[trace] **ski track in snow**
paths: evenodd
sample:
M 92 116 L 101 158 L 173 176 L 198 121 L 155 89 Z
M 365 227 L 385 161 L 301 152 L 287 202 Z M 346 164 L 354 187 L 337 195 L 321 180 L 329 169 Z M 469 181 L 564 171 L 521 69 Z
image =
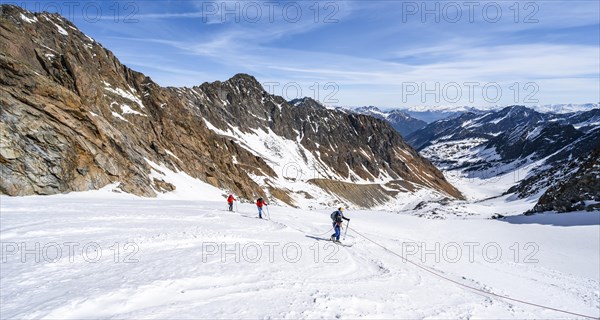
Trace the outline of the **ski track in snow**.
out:
M 99 318 L 471 318 L 565 318 L 564 314 L 509 302 L 471 292 L 422 271 L 370 243 L 349 231 L 346 242 L 355 244 L 350 249 L 309 237 L 329 237 L 329 211 L 306 211 L 270 206 L 272 221 L 254 219 L 256 211 L 252 204 L 239 204 L 240 213 L 225 211 L 225 202 L 142 199 L 127 195 L 101 194 L 97 192 L 45 197 L 1 198 L 1 239 L 3 243 L 27 243 L 31 249 L 36 241 L 42 246 L 54 242 L 99 243 L 102 255 L 97 263 L 86 262 L 76 249 L 73 262 L 69 261 L 66 246 L 59 262 L 35 261 L 32 254 L 22 263 L 20 254 L 3 254 L 1 277 L 2 318 L 49 318 L 72 319 Z M 352 218 L 352 227 L 400 254 L 403 242 L 423 242 L 431 249 L 436 242 L 496 242 L 505 252 L 498 263 L 489 263 L 482 259 L 481 246 L 475 249 L 475 261 L 471 264 L 466 257 L 455 263 L 426 259 L 425 265 L 463 283 L 513 297 L 591 315 L 599 314 L 599 242 L 598 225 L 561 227 L 532 224 L 513 224 L 490 220 L 475 219 L 438 221 L 374 211 L 357 211 L 346 214 Z M 256 262 L 246 261 L 239 255 L 239 263 L 231 253 L 224 263 L 220 254 L 203 256 L 203 245 L 225 243 L 229 249 L 252 243 L 261 244 L 265 242 L 278 242 L 270 263 L 268 248 L 261 246 L 262 258 Z M 514 263 L 509 247 L 515 242 L 539 244 L 538 264 Z M 282 245 L 296 242 L 303 252 L 300 260 L 294 263 L 284 260 Z M 132 257 L 140 261 L 132 263 L 122 262 L 132 250 L 123 250 L 126 242 L 135 242 L 140 250 Z M 114 262 L 115 252 L 109 248 L 115 243 L 120 243 L 119 262 Z M 318 247 L 318 262 L 314 261 L 314 247 Z M 421 263 L 419 256 L 412 256 L 410 260 Z M 246 255 L 254 257 L 255 251 L 249 250 Z M 50 250 L 47 257 L 55 257 L 54 251 Z

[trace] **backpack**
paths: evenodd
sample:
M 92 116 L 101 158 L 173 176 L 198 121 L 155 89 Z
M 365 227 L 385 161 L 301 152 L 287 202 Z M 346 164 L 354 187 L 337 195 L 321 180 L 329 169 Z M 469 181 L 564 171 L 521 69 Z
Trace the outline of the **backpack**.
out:
M 338 213 L 338 211 L 334 211 L 330 216 L 333 222 L 338 222 L 339 211 Z

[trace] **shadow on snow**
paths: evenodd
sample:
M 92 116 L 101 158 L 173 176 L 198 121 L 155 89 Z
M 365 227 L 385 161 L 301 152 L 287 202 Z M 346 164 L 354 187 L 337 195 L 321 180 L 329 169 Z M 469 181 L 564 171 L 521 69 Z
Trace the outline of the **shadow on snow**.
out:
M 499 220 L 513 224 L 535 224 L 557 226 L 565 227 L 578 226 L 600 225 L 600 211 L 584 212 L 586 211 L 578 211 L 580 212 L 560 213 L 544 213 L 527 216 L 523 215 L 507 217 Z

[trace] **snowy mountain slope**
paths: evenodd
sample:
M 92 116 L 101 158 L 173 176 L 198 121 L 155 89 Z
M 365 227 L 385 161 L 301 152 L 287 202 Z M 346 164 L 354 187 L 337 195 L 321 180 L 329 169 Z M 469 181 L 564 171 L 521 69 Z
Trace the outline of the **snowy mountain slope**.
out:
M 499 173 L 492 171 L 476 176 L 467 174 L 461 169 L 448 170 L 444 171 L 447 180 L 452 182 L 465 196 L 466 200 L 434 199 L 429 199 L 425 196 L 409 199 L 399 199 L 397 203 L 375 208 L 377 209 L 412 215 L 429 219 L 447 219 L 451 220 L 476 218 L 477 219 L 494 219 L 500 217 L 521 215 L 534 207 L 539 199 L 540 193 L 524 197 L 517 197 L 511 192 L 507 194 L 508 190 L 526 176 L 530 175 L 531 167 L 522 167 L 515 170 L 508 170 L 504 173 Z
M 198 116 L 203 118 L 207 127 L 216 134 L 238 144 L 265 162 L 274 174 L 256 173 L 251 176 L 253 180 L 276 197 L 291 205 L 315 204 L 314 198 L 321 204 L 337 201 L 367 207 L 383 203 L 405 192 L 411 193 L 423 187 L 437 189 L 436 197 L 453 196 L 461 197 L 453 187 L 441 180 L 443 176 L 427 161 L 422 158 L 386 123 L 366 116 L 329 110 L 310 98 L 294 101 L 291 107 L 281 97 L 268 95 L 255 78 L 245 75 L 238 75 L 228 81 L 204 84 L 193 88 L 171 89 L 180 97 L 191 101 Z M 374 188 L 389 192 L 379 192 L 376 203 L 360 200 L 371 196 L 367 190 Z M 338 191 L 351 188 L 353 197 L 346 196 L 346 192 Z
M 465 289 L 417 268 L 361 237 L 359 233 L 396 252 L 403 253 L 411 260 L 455 281 L 490 292 L 595 317 L 600 314 L 598 267 L 600 263 L 599 213 L 573 214 L 566 220 L 550 215 L 516 218 L 505 221 L 476 219 L 439 221 L 373 211 L 350 211 L 351 225 L 346 240 L 352 247 L 340 247 L 318 239 L 329 235 L 329 211 L 306 211 L 270 206 L 271 221 L 255 219 L 255 206 L 240 204 L 238 212 L 226 212 L 222 202 L 172 200 L 139 198 L 130 195 L 96 191 L 44 197 L 1 198 L 0 237 L 4 248 L 1 281 L 2 318 L 50 318 L 73 319 L 100 318 L 410 318 L 487 318 L 518 319 L 529 318 L 562 319 L 575 316 L 504 300 Z M 39 254 L 31 253 L 24 256 L 13 244 L 23 245 L 30 251 L 39 243 Z M 64 242 L 75 248 L 71 255 Z M 497 259 L 496 247 L 503 251 Z
M 330 200 L 366 208 L 361 199 L 344 199 L 333 191 L 347 186 L 358 196 L 375 187 L 384 197 L 376 204 L 382 204 L 400 194 L 425 189 L 440 197 L 463 197 L 428 160 L 423 158 L 398 135 L 388 123 L 371 117 L 317 107 L 313 104 L 291 105 L 281 97 L 268 94 L 256 79 L 249 75 L 239 74 L 226 81 L 218 81 L 189 88 L 162 88 L 149 78 L 122 65 L 112 53 L 78 30 L 71 22 L 56 14 L 29 12 L 16 6 L 2 5 L 0 36 L 8 40 L 0 43 L 1 86 L 4 93 L 0 98 L 3 107 L 0 111 L 2 145 L 0 143 L 1 193 L 12 195 L 49 194 L 96 189 L 117 182 L 121 191 L 150 197 L 180 188 L 151 162 L 171 172 L 181 172 L 217 187 L 225 193 L 233 192 L 248 200 L 267 195 L 275 201 L 293 206 L 303 205 L 308 200 L 315 205 L 327 205 Z M 315 179 L 327 180 L 327 184 L 319 184 Z M 70 31 L 64 35 L 57 27 Z

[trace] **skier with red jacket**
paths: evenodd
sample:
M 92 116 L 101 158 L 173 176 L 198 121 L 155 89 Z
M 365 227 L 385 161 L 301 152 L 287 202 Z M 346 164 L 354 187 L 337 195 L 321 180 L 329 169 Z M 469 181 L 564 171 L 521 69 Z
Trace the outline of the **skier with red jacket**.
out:
M 236 200 L 233 195 L 234 194 L 230 194 L 228 198 L 227 199 L 228 204 L 229 208 L 229 211 L 233 211 L 233 204 L 235 200 L 236 202 Z
M 258 210 L 260 220 L 261 218 L 262 220 L 262 216 L 263 206 L 269 205 L 262 199 L 264 198 L 261 197 L 257 199 L 256 205 Z

